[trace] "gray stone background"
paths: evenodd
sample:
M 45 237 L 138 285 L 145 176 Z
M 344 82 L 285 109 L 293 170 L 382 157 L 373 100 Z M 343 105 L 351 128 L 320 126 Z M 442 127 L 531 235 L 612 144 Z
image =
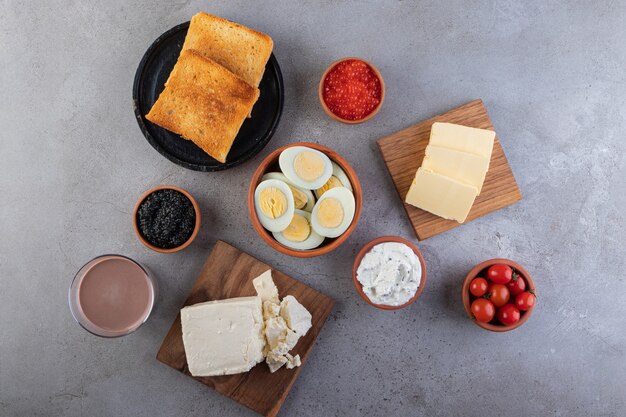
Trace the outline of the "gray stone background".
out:
M 317 2 L 39 1 L 3 1 L 0 13 L 0 416 L 246 416 L 254 413 L 154 360 L 158 348 L 216 239 L 223 239 L 337 299 L 337 305 L 281 411 L 281 416 L 484 416 L 626 416 L 626 216 L 626 1 L 469 1 Z M 160 156 L 143 137 L 132 114 L 131 93 L 134 72 L 145 50 L 158 35 L 203 9 L 271 34 L 286 83 L 286 104 L 279 130 L 265 149 L 245 165 L 220 173 L 200 173 L 182 169 Z M 352 259 L 361 246 L 376 236 L 393 234 L 416 240 L 374 142 L 378 138 L 474 99 L 483 98 L 524 196 L 522 202 L 420 243 L 430 274 L 425 294 L 409 309 L 393 312 L 375 310 L 358 297 L 351 280 Z M 280 146 L 298 140 L 316 141 L 337 150 L 354 165 L 365 191 L 364 211 L 357 230 L 341 248 L 321 259 L 292 259 L 269 248 L 254 232 L 246 211 L 248 181 L 261 158 Z M 73 320 L 67 306 L 67 289 L 77 268 L 96 255 L 112 252 L 128 255 L 155 270 L 161 287 L 157 310 L 143 328 L 128 337 L 108 341 L 86 333 Z M 474 264 L 491 257 L 509 257 L 526 266 L 537 282 L 539 301 L 531 321 L 509 334 L 491 334 L 473 325 L 465 316 L 460 297 L 461 279 Z M 133 235 L 130 212 L 140 193 L 157 184 L 182 185 L 198 198 L 205 221 L 197 241 L 189 248 L 172 256 L 154 253 L 142 246 Z M 367 124 L 352 127 L 333 122 L 320 109 L 315 88 L 328 63 L 343 56 L 360 56 L 377 64 L 387 83 L 387 99 L 379 115 Z

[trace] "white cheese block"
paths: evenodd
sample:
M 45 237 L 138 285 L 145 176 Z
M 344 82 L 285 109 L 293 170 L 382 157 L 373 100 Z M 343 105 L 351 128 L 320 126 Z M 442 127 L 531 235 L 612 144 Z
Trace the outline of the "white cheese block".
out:
M 261 299 L 257 297 L 243 297 L 207 302 L 185 307 L 181 311 L 181 318 L 183 341 L 189 370 L 192 375 L 199 376 L 230 375 L 249 371 L 253 367 L 264 359 L 263 353 L 265 342 L 263 331 L 263 321 Z
M 258 295 L 261 299 L 263 301 L 269 300 L 275 303 L 279 303 L 279 297 L 277 288 L 274 283 L 271 274 L 271 270 L 268 270 L 253 280 L 253 285 Z
M 478 193 L 477 188 L 436 173 L 419 168 L 405 199 L 406 203 L 422 209 L 444 218 L 455 220 L 460 223 L 464 223 Z
M 305 335 L 312 325 L 311 323 L 312 317 L 308 310 L 298 302 L 296 298 L 290 295 L 284 297 L 280 305 L 280 314 L 285 320 L 288 326 L 300 336 Z
M 474 154 L 482 156 L 490 161 L 495 137 L 495 132 L 490 130 L 473 128 L 465 126 L 449 123 L 436 122 L 432 125 L 431 129 L 429 145 L 443 147 Z
M 477 188 L 479 194 L 480 194 L 489 166 L 490 160 L 483 156 L 478 155 L 438 146 L 428 145 L 421 168 L 441 174 L 473 186 Z

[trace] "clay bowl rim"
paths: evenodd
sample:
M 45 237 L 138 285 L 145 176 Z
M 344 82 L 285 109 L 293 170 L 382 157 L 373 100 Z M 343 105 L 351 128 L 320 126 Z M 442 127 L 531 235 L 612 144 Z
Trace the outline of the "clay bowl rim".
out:
M 420 297 L 424 290 L 427 282 L 427 278 L 428 274 L 425 260 L 422 253 L 415 244 L 399 236 L 381 236 L 370 241 L 363 246 L 356 256 L 353 266 L 352 274 L 354 286 L 361 297 L 370 305 L 383 310 L 397 310 L 402 309 L 412 304 Z M 388 242 L 395 242 L 402 243 L 410 247 L 417 256 L 420 261 L 422 271 L 422 275 L 419 287 L 413 297 L 404 304 L 397 306 L 392 306 L 377 304 L 371 301 L 362 289 L 362 284 L 358 281 L 357 274 L 357 270 L 363 257 L 376 245 Z
M 253 174 L 250 184 L 248 194 L 248 212 L 254 228 L 264 241 L 277 251 L 290 256 L 301 258 L 310 258 L 324 255 L 333 251 L 346 241 L 356 228 L 362 211 L 362 189 L 356 173 L 350 164 L 336 152 L 325 146 L 314 143 L 304 142 L 292 143 L 275 150 L 263 159 Z M 328 156 L 331 160 L 339 165 L 347 175 L 353 189 L 353 194 L 355 198 L 355 210 L 354 217 L 351 224 L 343 234 L 327 243 L 313 249 L 301 251 L 289 248 L 276 241 L 270 232 L 265 229 L 261 224 L 256 213 L 254 202 L 254 195 L 256 187 L 261 181 L 262 176 L 268 172 L 268 168 L 277 163 L 280 153 L 287 149 L 296 146 L 305 146 L 322 152 Z
M 528 321 L 536 305 L 536 304 L 530 309 L 522 313 L 520 319 L 517 323 L 510 325 L 504 325 L 478 322 L 472 318 L 470 307 L 470 298 L 469 287 L 472 280 L 477 277 L 481 271 L 495 264 L 505 264 L 520 272 L 528 285 L 527 290 L 532 290 L 536 294 L 536 289 L 534 281 L 526 269 L 516 262 L 505 258 L 494 258 L 480 263 L 471 269 L 464 280 L 462 288 L 462 298 L 464 307 L 467 314 L 471 321 L 481 328 L 494 332 L 504 332 L 513 330 L 519 327 Z
M 135 205 L 133 212 L 133 227 L 138 240 L 145 246 L 154 251 L 162 253 L 175 253 L 185 248 L 191 244 L 196 237 L 199 231 L 201 220 L 201 213 L 196 199 L 187 191 L 179 187 L 171 185 L 160 185 L 152 188 L 143 193 Z M 166 249 L 157 247 L 148 242 L 142 235 L 137 224 L 137 212 L 141 203 L 151 194 L 161 189 L 169 189 L 177 191 L 186 196 L 191 202 L 196 214 L 196 219 L 193 232 L 187 241 L 185 241 L 182 245 L 172 248 Z
M 379 70 L 370 62 L 364 59 L 356 57 L 346 57 L 337 60 L 331 63 L 324 72 L 318 84 L 318 96 L 320 103 L 326 114 L 335 120 L 347 124 L 358 124 L 363 123 L 371 119 L 378 113 L 384 102 L 386 91 L 384 80 Z M 373 71 L 379 80 L 381 85 L 381 100 L 377 107 L 368 115 L 362 119 L 356 120 L 348 120 L 341 118 L 333 113 L 326 104 L 323 97 L 323 84 L 329 72 L 337 65 L 342 62 L 348 60 L 358 60 L 367 64 Z

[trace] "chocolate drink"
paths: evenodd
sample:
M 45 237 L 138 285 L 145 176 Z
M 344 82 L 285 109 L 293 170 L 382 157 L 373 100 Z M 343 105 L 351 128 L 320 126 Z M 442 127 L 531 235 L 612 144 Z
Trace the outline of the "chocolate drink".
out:
M 139 265 L 130 259 L 117 255 L 105 255 L 91 261 L 80 270 L 75 279 L 70 290 L 70 306 L 75 317 L 83 327 L 95 334 L 110 337 L 125 335 L 137 329 L 148 317 L 152 309 L 155 298 L 155 288 L 154 283 L 146 271 Z

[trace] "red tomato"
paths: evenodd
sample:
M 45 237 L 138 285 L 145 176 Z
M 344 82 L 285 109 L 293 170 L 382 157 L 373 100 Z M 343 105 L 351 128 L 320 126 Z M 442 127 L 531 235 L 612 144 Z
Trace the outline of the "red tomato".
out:
M 492 302 L 486 299 L 482 298 L 478 298 L 472 302 L 471 307 L 471 311 L 475 319 L 479 322 L 488 322 L 492 320 L 495 314 L 495 308 Z
M 524 292 L 516 296 L 514 303 L 517 308 L 522 311 L 526 311 L 530 309 L 534 306 L 536 301 L 536 297 L 533 293 L 529 292 Z
M 510 295 L 509 290 L 506 285 L 500 284 L 493 284 L 493 283 L 489 285 L 485 298 L 488 298 L 493 303 L 495 307 L 501 307 L 505 305 L 509 301 Z
M 512 278 L 512 269 L 508 265 L 502 264 L 495 264 L 488 268 L 487 274 L 487 278 L 493 282 L 497 284 L 507 284 Z
M 506 284 L 511 294 L 511 295 L 515 296 L 525 291 L 526 287 L 526 283 L 523 277 L 518 273 L 514 271 L 512 275 L 512 279 Z
M 497 317 L 500 322 L 504 325 L 510 325 L 514 324 L 518 322 L 520 318 L 520 312 L 516 306 L 510 303 L 498 309 L 497 313 Z
M 477 277 L 471 281 L 469 289 L 471 294 L 477 297 L 480 297 L 486 294 L 488 288 L 488 284 L 486 280 L 485 279 L 481 277 Z

